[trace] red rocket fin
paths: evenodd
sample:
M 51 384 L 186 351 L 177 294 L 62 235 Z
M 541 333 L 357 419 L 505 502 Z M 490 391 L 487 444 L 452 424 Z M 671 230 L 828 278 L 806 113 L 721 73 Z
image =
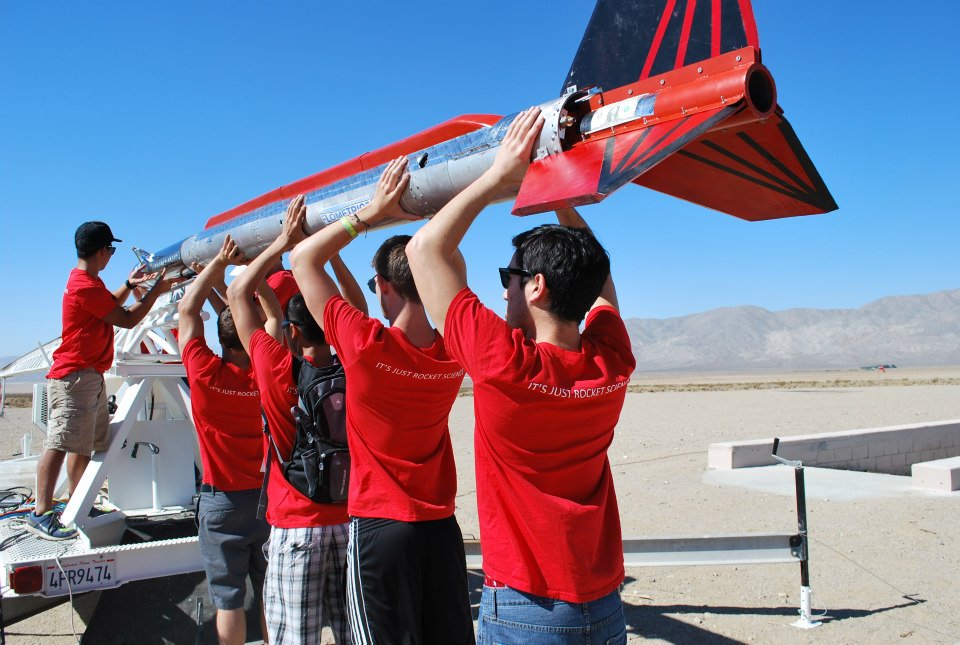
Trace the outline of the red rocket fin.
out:
M 838 206 L 789 124 L 779 111 L 764 121 L 723 128 L 722 123 L 740 110 L 733 106 L 655 125 L 651 127 L 584 143 L 568 151 L 539 160 L 531 164 L 514 206 L 513 214 L 523 215 L 595 203 L 630 182 L 751 221 L 830 212 Z
M 572 84 L 579 88 L 598 87 L 607 90 L 619 87 L 745 47 L 760 48 L 757 31 L 750 0 L 598 0 L 592 16 L 563 85 L 562 96 Z
M 634 180 L 636 184 L 665 193 L 750 221 L 829 212 L 837 209 L 837 205 L 790 125 L 779 111 L 764 121 L 751 123 L 742 127 L 711 131 Z
M 749 221 L 828 212 L 838 207 L 780 109 L 759 120 L 730 118 L 743 107 L 732 105 L 573 145 L 572 149 L 533 163 L 521 188 L 513 213 L 520 215 L 597 202 L 630 181 Z M 593 86 L 616 92 L 642 81 L 658 76 L 676 80 L 671 72 L 750 47 L 759 63 L 759 41 L 750 0 L 599 0 L 564 85 L 565 91 L 575 84 L 580 90 Z M 717 77 L 718 69 L 707 74 Z
M 616 190 L 640 176 L 738 111 L 738 107 L 732 106 L 715 110 L 696 113 L 684 118 L 660 123 L 649 127 L 586 142 L 559 154 L 549 156 L 531 163 L 521 187 L 512 212 L 517 215 L 524 215 L 567 207 L 597 203 Z

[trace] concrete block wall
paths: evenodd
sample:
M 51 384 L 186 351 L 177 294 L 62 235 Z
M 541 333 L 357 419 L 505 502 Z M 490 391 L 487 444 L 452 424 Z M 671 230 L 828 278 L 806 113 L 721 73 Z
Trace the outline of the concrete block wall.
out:
M 786 459 L 802 461 L 806 466 L 810 466 L 910 476 L 912 464 L 960 456 L 960 420 L 936 422 L 808 435 L 800 435 L 781 438 L 777 455 Z M 777 464 L 770 454 L 772 448 L 773 438 L 747 441 L 714 443 L 709 447 L 708 467 L 712 469 L 729 469 Z

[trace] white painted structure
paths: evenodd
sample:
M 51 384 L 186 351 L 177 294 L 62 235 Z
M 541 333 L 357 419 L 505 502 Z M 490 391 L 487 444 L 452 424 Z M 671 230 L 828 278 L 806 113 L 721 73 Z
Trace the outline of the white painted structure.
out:
M 193 513 L 196 475 L 201 467 L 197 441 L 191 416 L 190 397 L 175 338 L 170 331 L 177 325 L 177 303 L 184 293 L 182 287 L 160 298 L 146 318 L 131 330 L 115 330 L 115 362 L 106 375 L 108 392 L 114 392 L 117 407 L 110 424 L 110 445 L 107 451 L 94 455 L 63 512 L 62 522 L 78 526 L 79 538 L 60 542 L 43 540 L 22 530 L 15 518 L 0 521 L 0 572 L 4 602 L 19 596 L 13 586 L 17 576 L 42 572 L 42 584 L 29 593 L 50 597 L 86 590 L 111 588 L 131 581 L 203 570 L 196 536 L 120 545 L 129 518 L 161 520 Z M 4 377 L 47 368 L 49 343 L 4 370 Z M 118 510 L 92 518 L 89 513 L 108 483 L 107 503 Z M 45 424 L 45 405 L 34 409 Z M 57 493 L 64 493 L 65 475 L 61 474 Z M 20 461 L 37 461 L 35 456 Z

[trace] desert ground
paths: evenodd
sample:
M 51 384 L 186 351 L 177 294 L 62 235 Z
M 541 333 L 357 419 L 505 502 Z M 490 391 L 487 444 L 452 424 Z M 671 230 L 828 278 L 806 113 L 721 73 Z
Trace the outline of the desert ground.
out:
M 821 627 L 805 631 L 790 625 L 797 618 L 800 584 L 799 564 L 628 569 L 623 591 L 630 643 L 905 643 L 960 643 L 960 598 L 957 593 L 960 559 L 960 492 L 938 494 L 911 489 L 908 478 L 862 473 L 838 473 L 812 468 L 806 470 L 813 611 L 824 614 Z M 898 369 L 880 373 L 864 371 L 717 375 L 636 374 L 609 455 L 617 486 L 624 537 L 795 531 L 796 525 L 792 470 L 782 466 L 742 471 L 707 471 L 707 450 L 713 442 L 848 430 L 960 418 L 960 368 Z M 473 399 L 465 392 L 452 409 L 451 428 L 459 469 L 458 517 L 465 537 L 479 537 L 472 456 Z M 66 604 L 6 628 L 8 643 L 73 643 Z M 30 430 L 29 410 L 8 408 L 0 421 L 0 459 L 20 451 L 20 435 Z M 81 607 L 75 616 L 78 632 L 88 628 L 83 621 L 108 619 Z M 166 642 L 158 633 L 139 642 Z M 34 430 L 34 452 L 42 434 Z

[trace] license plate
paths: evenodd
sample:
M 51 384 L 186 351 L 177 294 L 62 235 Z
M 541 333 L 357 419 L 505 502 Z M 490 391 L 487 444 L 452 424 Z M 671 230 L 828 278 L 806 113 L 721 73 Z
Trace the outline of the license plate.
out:
M 99 588 L 104 588 L 116 586 L 115 556 L 110 555 L 85 558 L 61 563 L 61 568 L 55 563 L 46 565 L 44 584 L 45 595 L 57 595 Z

